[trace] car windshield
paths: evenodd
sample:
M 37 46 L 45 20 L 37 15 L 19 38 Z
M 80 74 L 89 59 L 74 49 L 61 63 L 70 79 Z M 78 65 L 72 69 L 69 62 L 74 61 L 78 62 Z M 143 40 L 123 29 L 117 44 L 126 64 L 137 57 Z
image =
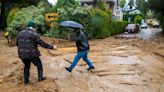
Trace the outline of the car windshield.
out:
M 144 23 L 141 25 L 148 26 L 146 25 L 148 24 Z

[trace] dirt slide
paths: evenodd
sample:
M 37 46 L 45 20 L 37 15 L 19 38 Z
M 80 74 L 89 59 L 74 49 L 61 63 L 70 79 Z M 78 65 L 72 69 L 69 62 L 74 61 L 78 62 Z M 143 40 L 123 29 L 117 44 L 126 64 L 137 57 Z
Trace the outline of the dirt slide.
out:
M 42 54 L 41 58 L 43 65 L 44 71 L 44 75 L 48 77 L 48 79 L 42 82 L 37 82 L 37 71 L 33 64 L 31 68 L 30 85 L 23 85 L 23 65 L 21 61 L 17 55 L 17 46 L 9 47 L 6 42 L 6 39 L 1 36 L 0 37 L 0 92 L 164 92 L 164 59 L 163 55 L 164 49 L 164 42 L 163 38 L 161 39 L 154 39 L 150 41 L 144 41 L 140 39 L 135 38 L 129 39 L 117 39 L 113 38 L 113 37 L 101 40 L 91 40 L 90 42 L 91 46 L 91 50 L 89 54 L 89 58 L 93 63 L 95 65 L 96 69 L 92 71 L 87 71 L 88 66 L 81 59 L 71 74 L 67 72 L 63 67 L 68 66 L 72 63 L 73 58 L 76 53 L 75 43 L 64 40 L 50 38 L 44 37 L 43 39 L 50 43 L 57 45 L 58 49 L 57 51 L 49 50 L 39 47 Z

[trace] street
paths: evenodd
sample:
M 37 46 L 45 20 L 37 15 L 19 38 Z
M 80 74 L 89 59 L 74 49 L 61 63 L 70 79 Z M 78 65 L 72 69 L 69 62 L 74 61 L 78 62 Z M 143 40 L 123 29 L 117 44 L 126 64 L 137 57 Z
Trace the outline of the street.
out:
M 95 70 L 91 71 L 86 71 L 87 67 L 88 67 L 84 61 L 80 60 L 78 64 L 70 75 L 64 68 L 65 66 L 69 66 L 73 59 L 75 54 L 76 54 L 76 50 L 74 42 L 73 42 L 51 38 L 44 37 L 43 39 L 55 45 L 57 45 L 58 49 L 57 51 L 42 49 L 44 48 L 40 48 L 42 54 L 41 58 L 43 63 L 44 75 L 48 77 L 48 79 L 42 82 L 38 83 L 37 80 L 37 71 L 33 64 L 31 68 L 30 84 L 26 86 L 23 85 L 23 65 L 17 54 L 17 46 L 12 47 L 8 47 L 6 40 L 1 34 L 0 39 L 0 88 L 2 92 L 163 92 L 164 90 L 164 36 L 155 36 L 156 32 L 161 31 L 160 29 L 149 28 L 148 30 L 142 31 L 138 34 L 133 34 L 129 36 L 130 38 L 124 36 L 123 38 L 118 38 L 112 37 L 104 39 L 90 40 L 91 50 L 89 56 L 90 60 L 92 61 L 95 66 Z

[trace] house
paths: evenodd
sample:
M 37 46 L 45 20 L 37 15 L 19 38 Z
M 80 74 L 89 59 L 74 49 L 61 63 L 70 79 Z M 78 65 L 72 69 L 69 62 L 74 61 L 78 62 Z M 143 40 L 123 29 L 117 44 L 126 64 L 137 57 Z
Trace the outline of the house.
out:
M 108 6 L 108 10 L 109 8 L 111 10 L 113 14 L 113 18 L 116 20 L 122 20 L 123 19 L 123 15 L 122 10 L 118 5 L 118 0 L 101 0 L 102 2 L 106 2 Z M 96 7 L 96 4 L 97 0 L 80 0 L 80 1 L 82 5 L 86 4 L 92 6 L 92 7 Z

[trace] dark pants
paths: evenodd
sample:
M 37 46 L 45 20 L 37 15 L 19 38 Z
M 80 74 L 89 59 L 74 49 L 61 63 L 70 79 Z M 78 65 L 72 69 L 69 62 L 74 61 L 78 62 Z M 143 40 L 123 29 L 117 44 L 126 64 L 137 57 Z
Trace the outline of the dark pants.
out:
M 26 59 L 22 59 L 23 62 L 25 66 L 24 67 L 24 80 L 28 80 L 30 75 L 29 69 L 30 71 L 30 66 L 31 62 L 37 67 L 38 73 L 38 78 L 42 78 L 43 76 L 43 70 L 41 61 L 39 57 L 35 57 L 35 58 Z

